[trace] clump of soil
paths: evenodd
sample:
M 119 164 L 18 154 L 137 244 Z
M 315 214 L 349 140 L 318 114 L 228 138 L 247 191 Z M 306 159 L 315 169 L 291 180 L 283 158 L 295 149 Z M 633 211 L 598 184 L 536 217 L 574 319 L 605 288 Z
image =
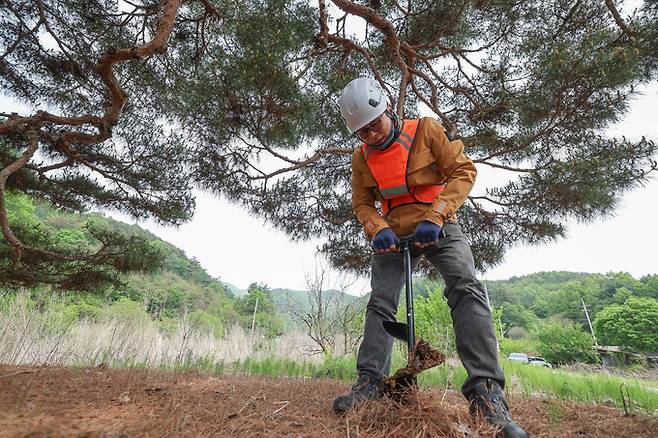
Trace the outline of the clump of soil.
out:
M 382 382 L 382 394 L 397 401 L 402 401 L 412 394 L 409 390 L 416 387 L 416 376 L 421 372 L 441 364 L 445 361 L 445 355 L 439 351 L 432 349 L 429 344 L 419 338 L 414 348 L 408 355 L 407 366 L 396 371 L 394 375 L 387 378 Z

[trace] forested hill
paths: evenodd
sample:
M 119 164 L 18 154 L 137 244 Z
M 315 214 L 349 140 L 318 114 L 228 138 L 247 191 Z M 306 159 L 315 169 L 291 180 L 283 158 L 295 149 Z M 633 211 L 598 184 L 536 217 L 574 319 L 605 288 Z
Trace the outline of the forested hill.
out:
M 209 275 L 196 259 L 187 257 L 184 251 L 160 239 L 150 232 L 136 225 L 131 225 L 118 221 L 99 213 L 78 214 L 55 209 L 45 202 L 35 200 L 25 195 L 12 195 L 8 197 L 8 212 L 11 220 L 28 224 L 41 235 L 47 236 L 50 245 L 70 253 L 93 254 L 101 244 L 90 229 L 101 230 L 109 235 L 142 237 L 154 254 L 153 261 L 159 268 L 148 272 L 124 274 L 119 273 L 118 284 L 105 284 L 97 287 L 68 290 L 57 284 L 41 284 L 27 286 L 33 295 L 48 292 L 62 293 L 69 306 L 69 311 L 81 317 L 89 317 L 98 314 L 103 306 L 116 305 L 129 312 L 136 312 L 167 323 L 187 317 L 220 333 L 224 332 L 225 328 L 236 323 L 250 329 L 256 309 L 256 325 L 271 335 L 293 326 L 296 314 L 304 314 L 311 310 L 312 295 L 307 292 L 284 289 L 270 289 L 265 285 L 252 283 L 247 290 L 242 290 Z M 331 290 L 323 292 L 323 304 L 331 307 L 335 311 L 354 301 L 356 297 Z
M 306 290 L 297 290 L 285 288 L 267 288 L 276 312 L 283 317 L 286 322 L 288 327 L 303 327 L 297 315 L 304 314 L 318 311 L 318 300 L 321 296 L 322 304 L 327 307 L 328 314 L 334 314 L 347 306 L 354 305 L 359 300 L 364 301 L 366 297 L 358 297 L 335 289 L 325 290 L 320 294 Z M 222 283 L 235 297 L 240 298 L 244 297 L 248 294 L 248 290 L 240 289 L 229 283 Z
M 36 200 L 22 194 L 10 194 L 7 205 L 9 220 L 22 225 L 20 238 L 25 240 L 38 238 L 59 251 L 78 256 L 97 253 L 104 242 L 99 241 L 98 236 L 121 240 L 139 239 L 142 248 L 148 251 L 150 268 L 141 270 L 123 269 L 122 265 L 108 265 L 102 260 L 87 273 L 95 274 L 94 269 L 110 271 L 112 281 L 98 282 L 79 281 L 76 288 L 66 289 L 56 277 L 39 276 L 50 266 L 33 260 L 26 260 L 28 266 L 37 274 L 33 277 L 52 281 L 33 281 L 29 284 L 16 283 L 29 292 L 33 300 L 40 300 L 54 293 L 62 297 L 64 310 L 74 317 L 98 318 L 111 307 L 111 312 L 145 316 L 171 326 L 186 318 L 198 325 L 202 325 L 216 333 L 223 333 L 226 327 L 239 323 L 247 324 L 247 315 L 252 313 L 240 299 L 236 299 L 220 280 L 209 275 L 195 259 L 188 258 L 182 250 L 160 239 L 141 227 L 120 222 L 99 213 L 78 214 L 52 208 L 47 202 Z M 281 324 L 275 315 L 261 317 L 263 324 L 273 325 L 276 331 Z M 75 268 L 64 264 L 60 264 L 51 270 L 65 273 Z M 6 251 L 2 251 L 2 262 L 9 269 L 11 263 Z M 129 257 L 139 258 L 142 254 L 134 251 Z M 13 288 L 10 283 L 6 282 L 8 290 L 22 290 Z M 8 270 L 10 279 L 18 278 Z M 141 266 L 138 260 L 131 266 Z
M 145 239 L 156 252 L 160 269 L 150 273 L 136 273 L 124 275 L 120 278 L 122 285 L 108 285 L 94 290 L 78 291 L 62 291 L 56 286 L 51 286 L 50 290 L 65 292 L 76 300 L 95 304 L 110 303 L 122 300 L 142 305 L 145 311 L 153 318 L 176 318 L 183 314 L 191 314 L 203 312 L 216 316 L 216 325 L 225 326 L 238 318 L 235 308 L 237 301 L 220 280 L 209 275 L 194 258 L 188 258 L 182 250 L 160 239 L 148 231 L 136 225 L 127 224 L 98 213 L 78 214 L 55 209 L 44 202 L 37 202 L 27 197 L 21 197 L 10 204 L 10 213 L 20 215 L 19 209 L 25 210 L 23 216 L 30 215 L 33 226 L 37 228 L 60 248 L 76 248 L 81 252 L 93 252 L 99 243 L 89 231 L 89 226 L 93 224 L 94 228 L 129 236 L 139 236 Z
M 560 272 L 543 272 L 502 280 L 486 282 L 492 305 L 503 309 L 503 321 L 509 326 L 519 326 L 528 328 L 539 318 L 563 318 L 587 325 L 582 302 L 586 306 L 592 321 L 600 311 L 609 306 L 622 304 L 632 297 L 658 299 L 658 275 L 650 275 L 637 279 L 625 272 L 593 273 Z

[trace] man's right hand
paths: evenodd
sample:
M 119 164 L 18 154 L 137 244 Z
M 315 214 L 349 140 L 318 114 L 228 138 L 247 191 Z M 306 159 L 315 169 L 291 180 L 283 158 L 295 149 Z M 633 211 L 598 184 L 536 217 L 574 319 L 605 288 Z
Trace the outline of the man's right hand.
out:
M 372 241 L 372 246 L 376 253 L 385 253 L 398 250 L 397 245 L 398 240 L 397 237 L 390 228 L 384 228 L 378 232 L 375 236 Z

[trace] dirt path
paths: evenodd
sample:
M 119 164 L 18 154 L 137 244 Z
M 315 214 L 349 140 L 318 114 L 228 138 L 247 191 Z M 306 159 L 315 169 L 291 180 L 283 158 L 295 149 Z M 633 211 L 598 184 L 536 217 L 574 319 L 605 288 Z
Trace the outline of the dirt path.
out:
M 331 409 L 331 402 L 336 394 L 348 390 L 349 384 L 327 379 L 277 379 L 241 376 L 213 376 L 194 373 L 173 373 L 157 371 L 115 370 L 101 368 L 81 369 L 50 367 L 12 367 L 0 365 L 0 436 L 95 436 L 112 437 L 135 436 L 226 436 L 238 437 L 269 436 L 403 437 L 412 436 L 493 436 L 491 429 L 469 417 L 466 404 L 459 394 L 452 392 L 423 391 L 418 396 L 418 402 L 403 408 L 387 400 L 370 403 L 346 416 L 337 416 Z M 606 406 L 580 405 L 554 401 L 517 398 L 511 400 L 513 416 L 535 437 L 657 437 L 658 417 L 625 417 L 619 410 Z

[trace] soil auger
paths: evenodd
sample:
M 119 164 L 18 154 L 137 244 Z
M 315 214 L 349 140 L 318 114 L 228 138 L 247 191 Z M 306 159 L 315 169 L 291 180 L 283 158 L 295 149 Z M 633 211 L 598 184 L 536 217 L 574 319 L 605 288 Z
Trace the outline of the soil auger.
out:
M 399 238 L 399 245 L 403 255 L 405 279 L 406 315 L 407 323 L 395 321 L 383 321 L 383 327 L 393 337 L 407 343 L 407 366 L 396 371 L 394 375 L 384 379 L 382 393 L 399 401 L 408 391 L 417 386 L 417 374 L 445 362 L 444 354 L 433 349 L 422 339 L 416 340 L 415 335 L 412 281 L 412 272 L 410 248 L 414 241 L 414 235 Z

